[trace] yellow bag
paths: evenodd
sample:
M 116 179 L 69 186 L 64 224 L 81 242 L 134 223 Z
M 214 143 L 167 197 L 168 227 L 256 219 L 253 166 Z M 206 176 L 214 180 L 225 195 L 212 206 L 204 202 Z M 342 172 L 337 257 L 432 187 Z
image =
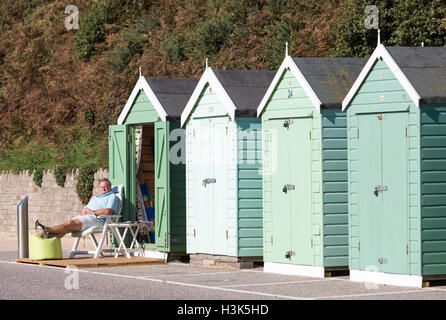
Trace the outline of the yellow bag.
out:
M 60 259 L 63 259 L 61 241 L 59 237 L 54 237 L 46 239 L 40 237 L 34 234 L 30 236 L 29 241 L 29 259 L 32 260 Z

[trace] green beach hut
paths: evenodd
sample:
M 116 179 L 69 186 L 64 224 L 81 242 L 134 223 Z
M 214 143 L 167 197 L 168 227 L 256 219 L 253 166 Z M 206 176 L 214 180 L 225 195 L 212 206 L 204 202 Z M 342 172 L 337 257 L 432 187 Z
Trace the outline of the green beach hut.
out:
M 356 58 L 295 58 L 286 56 L 261 102 L 257 114 L 262 118 L 263 141 L 263 201 L 264 223 L 264 271 L 280 273 L 322 277 L 332 270 L 346 269 L 348 265 L 347 169 L 347 137 L 346 116 L 341 111 L 343 99 L 367 60 Z
M 389 47 L 379 44 L 373 53 L 343 102 L 348 118 L 349 198 L 350 280 L 420 287 L 425 281 L 446 276 L 446 47 Z
M 263 250 L 262 229 L 262 201 L 261 152 L 261 123 L 256 117 L 256 109 L 274 75 L 273 71 L 217 70 L 207 67 L 196 87 L 181 116 L 181 125 L 186 128 L 186 172 L 187 252 L 191 256 L 190 263 L 208 264 L 231 263 L 241 267 L 251 267 L 254 261 L 262 261 Z
M 147 219 L 154 222 L 154 229 L 145 238 L 145 247 L 152 250 L 145 250 L 146 255 L 156 257 L 162 252 L 177 253 L 186 253 L 186 232 L 185 225 L 186 221 L 185 196 L 185 165 L 182 156 L 184 137 L 180 128 L 180 115 L 198 81 L 191 79 L 157 79 L 140 76 L 127 102 L 118 119 L 117 124 L 109 127 L 109 174 L 111 182 L 116 185 L 121 183 L 124 187 L 123 212 L 123 221 L 136 221 L 142 219 L 141 215 L 144 211 Z M 145 207 L 152 210 L 154 217 L 149 217 L 149 211 Z

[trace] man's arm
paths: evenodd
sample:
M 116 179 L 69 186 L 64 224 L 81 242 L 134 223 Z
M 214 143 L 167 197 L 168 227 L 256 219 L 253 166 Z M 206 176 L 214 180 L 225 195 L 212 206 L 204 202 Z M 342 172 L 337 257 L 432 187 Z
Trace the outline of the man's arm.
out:
M 100 209 L 94 210 L 94 212 L 97 216 L 106 215 L 110 215 L 114 213 L 114 210 L 110 208 L 106 208 L 104 209 Z M 90 208 L 86 208 L 83 210 L 87 213 L 85 214 L 93 214 L 93 210 L 89 209 Z

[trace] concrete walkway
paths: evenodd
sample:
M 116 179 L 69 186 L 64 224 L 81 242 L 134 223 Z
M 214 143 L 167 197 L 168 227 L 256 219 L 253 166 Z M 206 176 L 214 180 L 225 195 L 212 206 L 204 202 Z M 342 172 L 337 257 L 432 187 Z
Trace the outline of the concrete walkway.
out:
M 264 272 L 262 267 L 244 270 L 226 270 L 213 267 L 193 266 L 186 263 L 171 262 L 164 265 L 151 266 L 103 268 L 71 270 L 60 268 L 14 263 L 17 253 L 17 241 L 13 238 L 0 239 L 0 299 L 12 300 L 21 299 L 59 299 L 68 300 L 101 299 L 132 300 L 136 299 L 161 300 L 330 300 L 413 300 L 446 300 L 446 287 L 444 283 L 427 288 L 413 288 L 352 282 L 348 276 L 344 276 L 321 279 L 308 277 L 274 274 Z M 63 242 L 64 255 L 71 249 L 73 239 L 66 237 Z M 41 292 L 38 296 L 35 292 Z

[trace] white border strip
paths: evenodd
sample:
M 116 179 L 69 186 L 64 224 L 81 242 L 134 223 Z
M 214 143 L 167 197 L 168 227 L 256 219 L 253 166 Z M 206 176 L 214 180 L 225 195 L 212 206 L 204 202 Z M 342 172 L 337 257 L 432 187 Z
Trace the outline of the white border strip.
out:
M 379 272 L 364 271 L 358 270 L 350 270 L 350 280 L 356 282 L 366 282 L 380 284 L 384 284 L 396 286 L 414 287 L 418 288 L 422 288 L 422 276 L 411 275 L 395 274 Z
M 306 276 L 311 277 L 324 278 L 325 273 L 324 267 L 320 267 L 300 265 L 287 264 L 270 262 L 264 262 L 264 272 L 292 275 Z

